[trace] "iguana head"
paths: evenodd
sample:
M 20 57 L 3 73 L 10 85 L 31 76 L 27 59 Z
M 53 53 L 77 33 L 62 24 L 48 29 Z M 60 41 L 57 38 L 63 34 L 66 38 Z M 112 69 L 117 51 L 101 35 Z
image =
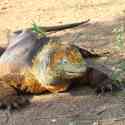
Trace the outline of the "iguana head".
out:
M 77 47 L 70 45 L 66 45 L 59 43 L 55 42 L 51 42 L 46 45 L 39 51 L 37 55 L 34 59 L 33 64 L 32 71 L 36 78 L 40 83 L 47 84 L 55 84 L 59 82 L 61 80 L 67 80 L 79 77 L 85 73 L 86 71 L 86 64 L 84 60 Z

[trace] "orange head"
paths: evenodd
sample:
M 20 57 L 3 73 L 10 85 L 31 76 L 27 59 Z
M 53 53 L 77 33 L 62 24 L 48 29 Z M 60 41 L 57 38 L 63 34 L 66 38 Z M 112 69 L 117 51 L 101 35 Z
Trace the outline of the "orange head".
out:
M 54 84 L 58 83 L 58 81 L 70 80 L 71 79 L 79 77 L 85 73 L 87 67 L 85 61 L 82 56 L 77 47 L 76 47 L 72 45 L 67 45 L 56 42 L 50 42 L 41 49 L 38 53 L 33 62 L 33 68 L 32 66 L 33 73 L 38 81 L 41 83 L 50 84 Z

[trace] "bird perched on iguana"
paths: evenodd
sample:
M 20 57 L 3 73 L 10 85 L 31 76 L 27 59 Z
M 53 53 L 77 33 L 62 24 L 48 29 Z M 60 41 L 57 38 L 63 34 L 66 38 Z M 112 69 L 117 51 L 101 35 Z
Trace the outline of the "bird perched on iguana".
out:
M 0 59 L 0 103 L 2 107 L 12 107 L 17 108 L 20 104 L 25 103 L 23 96 L 18 95 L 18 91 L 20 91 L 24 93 L 31 93 L 35 94 L 42 93 L 46 91 L 54 92 L 59 92 L 66 91 L 70 85 L 71 78 L 72 79 L 77 78 L 82 76 L 86 70 L 86 64 L 82 56 L 77 47 L 76 47 L 72 45 L 66 45 L 59 42 L 48 41 L 47 37 L 40 38 L 42 39 L 37 39 L 36 33 L 34 33 L 30 31 L 25 31 L 17 35 L 17 36 L 11 43 L 7 48 L 5 52 L 2 55 Z

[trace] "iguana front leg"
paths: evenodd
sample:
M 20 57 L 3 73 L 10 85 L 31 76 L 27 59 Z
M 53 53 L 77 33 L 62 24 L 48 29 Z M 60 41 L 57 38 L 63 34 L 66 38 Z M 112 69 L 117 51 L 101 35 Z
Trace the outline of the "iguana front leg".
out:
M 29 104 L 29 101 L 24 94 L 25 93 L 41 93 L 47 90 L 39 84 L 34 80 L 28 81 L 30 79 L 25 79 L 25 78 L 22 74 L 22 76 L 19 74 L 9 74 L 4 76 L 0 79 L 0 108 L 5 109 L 7 108 L 11 109 L 15 108 L 13 109 L 18 109 L 18 108 L 26 105 Z
M 28 104 L 29 102 L 25 96 L 19 94 L 15 88 L 11 86 L 7 83 L 4 81 L 0 81 L 0 108 L 2 109 L 6 109 L 6 108 L 11 109 L 15 108 L 13 109 L 18 109 L 18 108 Z
M 30 75 L 31 76 L 18 74 L 12 73 L 14 74 L 9 74 L 2 77 L 1 81 L 3 81 L 10 86 L 14 88 L 18 91 L 21 91 L 23 93 L 27 93 L 38 94 L 43 92 L 46 91 L 45 87 L 41 86 L 38 82 L 38 81 L 34 79 L 34 77 Z
M 25 77 L 18 74 L 11 74 L 3 76 L 0 80 L 0 108 L 20 108 L 18 107 L 26 105 L 28 101 L 25 97 L 23 93 L 29 93 L 38 94 L 42 93 L 46 91 L 49 91 L 54 93 L 61 92 L 67 90 L 70 84 L 63 82 L 65 83 L 61 83 L 57 85 L 44 85 L 43 83 L 43 85 L 39 83 L 32 77 Z
M 7 108 L 11 109 L 15 108 L 16 109 L 20 107 L 25 106 L 29 101 L 24 94 L 24 93 L 28 92 L 33 93 L 40 93 L 46 90 L 45 89 L 45 88 L 40 87 L 40 85 L 39 84 L 35 84 L 35 81 L 33 84 L 33 82 L 28 84 L 28 82 L 27 84 L 24 78 L 25 78 L 22 74 L 22 76 L 18 74 L 10 74 L 3 76 L 0 80 L 0 108 L 4 109 Z

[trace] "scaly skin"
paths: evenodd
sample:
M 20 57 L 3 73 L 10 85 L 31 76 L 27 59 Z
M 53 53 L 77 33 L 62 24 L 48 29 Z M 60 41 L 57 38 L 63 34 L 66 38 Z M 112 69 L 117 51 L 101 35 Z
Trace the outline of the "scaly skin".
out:
M 25 103 L 24 98 L 19 98 L 22 97 L 17 95 L 18 91 L 25 92 L 23 93 L 28 93 L 39 94 L 45 92 L 43 91 L 58 92 L 66 91 L 68 88 L 72 79 L 81 77 L 86 71 L 86 64 L 84 60 L 77 47 L 70 45 L 65 45 L 58 42 L 47 42 L 49 43 L 44 45 L 38 50 L 36 55 L 32 57 L 32 62 L 30 65 L 26 60 L 22 61 L 22 64 L 19 63 L 18 60 L 10 57 L 6 59 L 6 53 L 1 57 L 0 64 L 0 98 L 1 106 L 3 107 L 10 106 L 16 108 L 21 104 Z M 16 56 L 20 56 L 18 58 L 20 61 L 21 56 L 26 56 L 22 55 L 17 51 Z M 13 48 L 13 46 L 11 46 L 7 51 L 11 48 Z M 11 57 L 14 53 L 10 53 Z

